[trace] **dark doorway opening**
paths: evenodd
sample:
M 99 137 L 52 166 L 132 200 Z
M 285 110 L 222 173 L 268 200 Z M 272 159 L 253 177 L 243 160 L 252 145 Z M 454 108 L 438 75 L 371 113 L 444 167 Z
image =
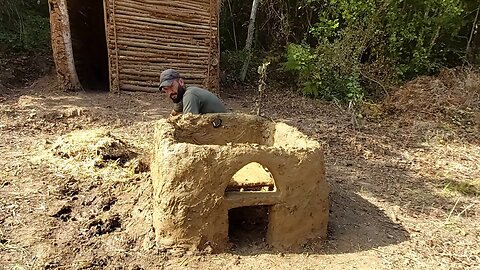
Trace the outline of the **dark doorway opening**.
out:
M 233 245 L 233 248 L 245 248 L 253 246 L 266 246 L 266 242 L 265 242 L 269 221 L 270 206 L 249 206 L 245 207 L 235 208 L 229 210 L 228 215 L 229 225 L 228 230 L 230 243 Z
M 108 57 L 107 44 L 105 30 L 104 9 L 103 0 L 68 0 L 68 4 L 69 20 L 75 66 L 80 83 L 85 90 L 102 91 L 109 91 L 109 78 Z

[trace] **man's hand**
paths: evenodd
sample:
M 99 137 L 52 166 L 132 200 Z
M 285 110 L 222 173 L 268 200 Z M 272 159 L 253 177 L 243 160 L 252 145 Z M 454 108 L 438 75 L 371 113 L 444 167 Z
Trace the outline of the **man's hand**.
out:
M 170 116 L 176 116 L 181 114 L 181 112 L 178 112 L 174 110 L 172 110 L 170 114 Z

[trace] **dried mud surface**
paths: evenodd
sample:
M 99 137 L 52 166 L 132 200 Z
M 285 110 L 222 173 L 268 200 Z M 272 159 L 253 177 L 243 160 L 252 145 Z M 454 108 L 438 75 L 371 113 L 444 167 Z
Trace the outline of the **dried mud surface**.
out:
M 291 92 L 269 89 L 264 106 L 264 113 L 272 119 L 287 122 L 323 144 L 325 152 L 326 176 L 332 190 L 329 233 L 327 242 L 312 241 L 299 252 L 277 252 L 262 244 L 243 244 L 223 254 L 209 254 L 208 250 L 196 253 L 186 253 L 181 249 L 167 249 L 155 245 L 151 216 L 151 186 L 148 166 L 155 120 L 168 116 L 172 105 L 160 95 L 137 93 L 67 93 L 60 91 L 53 76 L 46 76 L 27 87 L 0 92 L 0 268 L 9 269 L 318 269 L 327 267 L 337 269 L 479 269 L 480 261 L 479 185 L 480 177 L 480 155 L 479 122 L 475 119 L 478 108 L 470 105 L 460 111 L 430 112 L 415 111 L 400 97 L 392 96 L 397 103 L 382 105 L 371 104 L 362 111 L 361 117 L 352 118 L 350 113 L 331 104 L 299 97 Z M 222 96 L 231 110 L 245 112 L 254 111 L 254 90 L 240 88 L 226 90 Z M 428 88 L 428 81 L 419 81 L 410 86 L 413 92 Z
M 247 114 L 229 114 L 191 115 L 160 120 L 155 128 L 154 148 L 150 170 L 154 193 L 153 198 L 153 222 L 157 241 L 165 244 L 172 243 L 178 245 L 191 245 L 196 250 L 210 249 L 217 253 L 226 251 L 229 246 L 229 231 L 233 232 L 230 222 L 237 217 L 228 218 L 233 209 L 263 205 L 266 206 L 269 223 L 264 242 L 278 250 L 300 249 L 310 238 L 326 239 L 329 213 L 329 188 L 325 178 L 323 150 L 318 142 L 310 140 L 296 129 L 283 123 L 276 123 L 265 118 Z M 272 173 L 277 191 L 248 193 L 236 192 L 226 192 L 233 177 L 251 162 L 257 162 L 264 165 Z M 183 140 L 174 139 L 190 137 L 194 140 L 189 144 L 185 144 Z M 215 120 L 223 120 L 221 126 L 214 127 Z M 255 223 L 255 219 L 247 218 L 244 223 Z M 185 137 L 185 133 L 193 135 Z

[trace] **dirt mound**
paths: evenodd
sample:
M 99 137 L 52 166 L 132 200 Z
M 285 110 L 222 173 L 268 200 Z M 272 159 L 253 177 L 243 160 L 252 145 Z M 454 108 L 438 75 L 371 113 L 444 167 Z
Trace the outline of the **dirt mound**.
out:
M 450 120 L 457 124 L 467 126 L 480 126 L 480 73 L 477 71 L 468 71 L 456 69 L 445 69 L 436 77 L 432 77 L 422 76 L 412 81 L 401 87 L 388 98 L 385 103 L 390 111 L 392 111 L 397 115 L 416 118 L 441 118 Z
M 16 87 L 29 85 L 35 80 L 50 72 L 53 66 L 52 58 L 50 54 L 46 53 L 25 54 L 0 51 L 1 58 L 0 59 L 0 95 L 6 92 L 6 89 L 10 89 Z
M 93 160 L 96 167 L 103 167 L 105 162 L 114 161 L 122 165 L 126 164 L 129 161 L 137 156 L 137 153 L 130 148 L 127 144 L 113 135 L 108 131 L 101 129 L 90 131 L 75 131 L 60 138 L 54 144 L 52 148 L 54 154 L 64 158 L 73 158 L 79 160 Z
M 151 224 L 151 183 L 149 171 L 149 160 L 144 158 L 147 154 L 145 150 L 126 143 L 124 139 L 103 128 L 90 130 L 77 130 L 60 137 L 54 142 L 47 145 L 43 154 L 38 162 L 57 174 L 50 182 L 52 193 L 47 219 L 61 227 L 69 227 L 68 231 L 62 231 L 50 236 L 60 249 L 69 247 L 70 243 L 83 243 L 87 245 L 94 245 L 101 241 L 108 242 L 108 245 L 100 245 L 92 255 L 87 249 L 76 253 L 67 253 L 61 260 L 77 260 L 83 262 L 72 268 L 81 269 L 96 265 L 97 256 L 108 256 L 113 250 L 145 250 L 147 254 L 154 245 Z M 55 265 L 59 263 L 56 258 L 47 257 L 43 260 L 48 264 Z

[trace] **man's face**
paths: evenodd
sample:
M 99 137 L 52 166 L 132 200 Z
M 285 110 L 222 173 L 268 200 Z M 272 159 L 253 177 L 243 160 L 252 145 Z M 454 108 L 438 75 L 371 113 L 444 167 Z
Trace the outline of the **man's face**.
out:
M 177 103 L 181 101 L 182 100 L 184 91 L 183 86 L 183 81 L 182 79 L 178 79 L 174 81 L 173 81 L 172 85 L 168 86 L 164 86 L 162 89 L 162 93 L 163 92 L 175 103 Z

